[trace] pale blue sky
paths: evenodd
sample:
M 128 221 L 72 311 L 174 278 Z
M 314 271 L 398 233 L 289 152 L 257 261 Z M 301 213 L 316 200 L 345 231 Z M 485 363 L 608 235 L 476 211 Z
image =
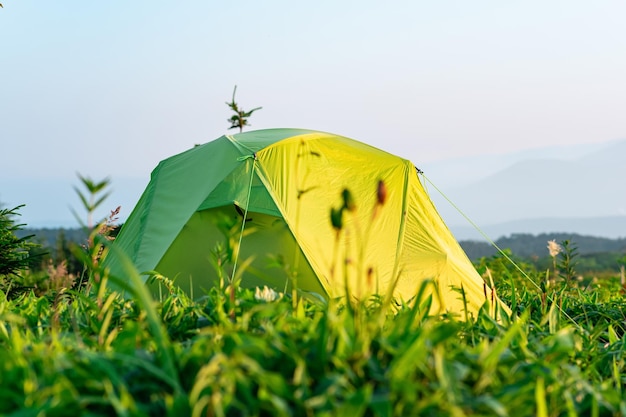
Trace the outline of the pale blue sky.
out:
M 597 1 L 451 1 L 230 1 L 61 1 L 4 0 L 0 15 L 0 180 L 22 177 L 74 180 L 76 171 L 95 178 L 111 176 L 114 182 L 129 177 L 146 178 L 160 160 L 227 132 L 229 111 L 225 104 L 237 83 L 237 101 L 245 108 L 264 106 L 251 119 L 252 128 L 297 127 L 328 131 L 355 138 L 419 163 L 465 156 L 507 152 L 550 145 L 603 142 L 626 137 L 626 1 Z M 0 191 L 0 201 L 20 202 Z

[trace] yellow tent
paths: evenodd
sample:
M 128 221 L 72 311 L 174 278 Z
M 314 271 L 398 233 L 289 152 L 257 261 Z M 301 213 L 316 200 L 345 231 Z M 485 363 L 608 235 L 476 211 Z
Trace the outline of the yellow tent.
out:
M 292 129 L 271 129 L 224 136 L 162 161 L 153 171 L 151 181 L 114 242 L 140 271 L 156 270 L 196 296 L 216 284 L 218 277 L 215 266 L 217 257 L 230 266 L 227 274 L 238 267 L 243 274 L 241 285 L 248 287 L 267 285 L 279 291 L 288 291 L 294 286 L 301 291 L 329 298 L 345 296 L 346 287 L 352 296 L 363 297 L 375 293 L 384 293 L 392 287 L 395 298 L 410 301 L 425 281 L 433 282 L 426 293 L 433 296 L 433 313 L 463 313 L 466 304 L 470 313 L 475 313 L 487 301 L 491 302 L 490 291 L 446 226 L 420 183 L 419 172 L 411 162 L 357 141 L 329 133 Z M 106 261 L 113 274 L 123 275 L 121 264 L 112 251 Z M 465 294 L 465 304 L 460 293 L 461 287 Z

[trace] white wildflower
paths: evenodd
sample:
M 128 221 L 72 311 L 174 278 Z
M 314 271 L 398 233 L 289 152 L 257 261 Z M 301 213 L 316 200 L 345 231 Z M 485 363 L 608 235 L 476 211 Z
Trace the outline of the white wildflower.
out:
M 256 287 L 255 294 L 255 299 L 258 301 L 272 302 L 279 298 L 280 298 L 280 294 L 275 291 L 267 286 L 263 286 L 263 288 Z
M 548 241 L 548 245 L 547 247 L 549 251 L 550 256 L 554 258 L 555 257 L 559 254 L 562 250 L 561 246 L 554 240 L 550 240 L 552 241 Z

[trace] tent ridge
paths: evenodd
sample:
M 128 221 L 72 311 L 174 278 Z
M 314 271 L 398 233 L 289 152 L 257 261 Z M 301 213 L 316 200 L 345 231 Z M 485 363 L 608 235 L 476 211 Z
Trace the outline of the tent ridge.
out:
M 405 168 L 403 185 L 402 200 L 402 208 L 400 224 L 398 234 L 396 250 L 398 254 L 401 254 L 403 250 L 404 239 L 405 235 L 405 231 L 407 211 L 407 194 L 409 179 L 407 174 L 406 165 L 411 163 L 405 160 L 404 163 Z M 396 276 L 400 273 L 399 268 L 399 263 L 402 258 L 398 255 L 395 260 L 392 277 L 391 276 L 392 280 L 395 280 Z
M 162 160 L 152 173 L 150 182 L 146 190 L 146 205 L 148 209 L 142 212 L 139 218 L 139 228 L 142 232 L 134 241 L 134 249 L 132 252 L 131 261 L 136 262 L 141 246 L 145 234 L 143 232 L 147 226 L 149 210 L 152 206 L 154 199 L 154 194 L 157 184 L 159 181 L 160 171 L 165 162 Z
M 245 149 L 246 151 L 250 152 L 251 155 L 256 155 L 255 151 L 250 148 L 236 139 L 233 135 L 225 135 L 226 138 L 237 148 L 241 151 L 242 150 L 241 148 Z

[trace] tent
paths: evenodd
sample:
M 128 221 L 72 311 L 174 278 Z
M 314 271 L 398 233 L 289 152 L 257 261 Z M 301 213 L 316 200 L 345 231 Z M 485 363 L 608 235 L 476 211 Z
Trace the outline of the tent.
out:
M 474 314 L 490 298 L 490 291 L 440 217 L 420 182 L 419 171 L 411 162 L 352 139 L 328 133 L 295 129 L 269 129 L 224 136 L 164 160 L 153 171 L 148 185 L 114 242 L 119 250 L 110 252 L 104 263 L 118 277 L 124 274 L 118 253 L 124 253 L 139 271 L 155 270 L 197 297 L 219 282 L 215 260 L 228 267 L 227 274 L 238 268 L 242 287 L 267 286 L 281 292 L 296 288 L 303 293 L 329 298 L 345 296 L 364 297 L 374 293 L 384 294 L 391 288 L 396 299 L 411 302 L 426 281 L 427 295 L 432 296 L 432 310 L 438 312 L 463 313 L 465 305 Z

